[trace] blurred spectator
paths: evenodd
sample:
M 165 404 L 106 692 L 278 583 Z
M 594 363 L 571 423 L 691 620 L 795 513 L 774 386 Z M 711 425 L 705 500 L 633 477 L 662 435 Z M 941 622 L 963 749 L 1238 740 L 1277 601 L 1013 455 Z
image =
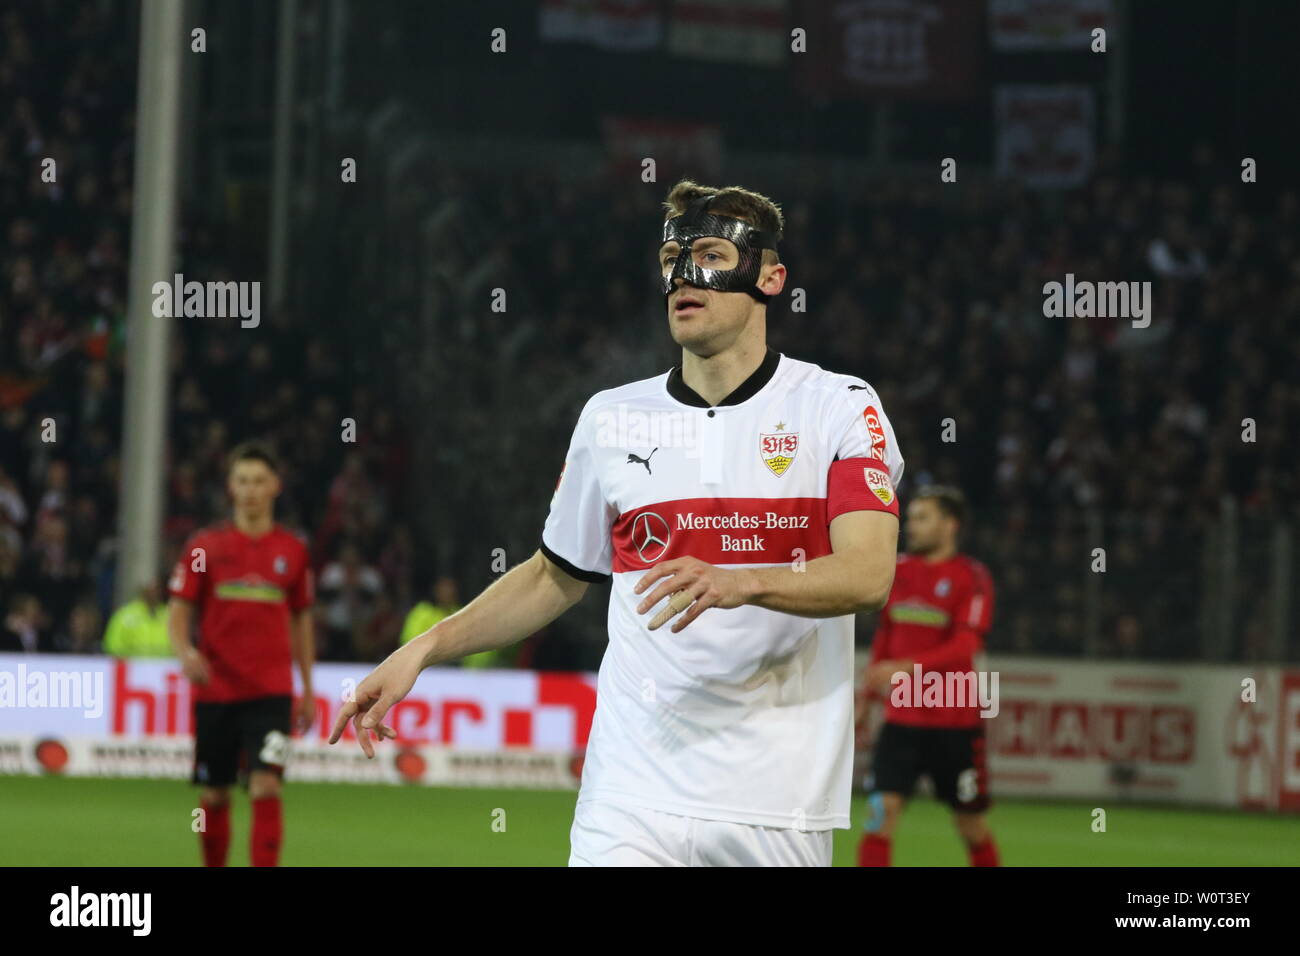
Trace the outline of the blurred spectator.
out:
M 887 407 L 908 464 L 901 498 L 922 479 L 960 483 L 975 509 L 970 548 L 1007 587 L 989 643 L 997 651 L 1078 654 L 1091 523 L 1100 520 L 1139 554 L 1105 579 L 1107 640 L 1122 654 L 1135 627 L 1141 654 L 1196 655 L 1197 642 L 1163 639 L 1195 628 L 1201 552 L 1226 497 L 1260 527 L 1300 527 L 1300 388 L 1293 371 L 1300 363 L 1300 198 L 1293 186 L 1155 182 L 1100 166 L 1092 181 L 1071 192 L 1029 192 L 1014 183 L 970 183 L 958 193 L 891 176 L 849 195 L 813 180 L 776 196 L 788 214 L 782 255 L 810 307 L 795 316 L 782 296 L 768 310 L 773 348 L 869 379 Z M 377 655 L 388 642 L 390 608 L 404 608 L 440 534 L 453 554 L 491 535 L 512 553 L 536 544 L 547 494 L 578 410 L 595 389 L 663 371 L 674 359 L 648 273 L 657 195 L 595 176 L 580 189 L 540 165 L 527 175 L 445 167 L 427 185 L 464 224 L 501 223 L 482 250 L 447 242 L 429 270 L 438 305 L 436 350 L 375 321 L 369 364 L 349 350 L 348 321 L 287 313 L 248 335 L 217 322 L 177 321 L 172 342 L 166 539 L 172 543 L 226 511 L 224 457 L 236 441 L 257 436 L 277 446 L 287 465 L 281 519 L 308 529 L 320 578 L 326 656 Z M 16 622 L 10 641 L 47 633 L 78 646 L 91 617 L 79 609 L 89 590 L 105 615 L 116 546 L 135 92 L 134 20 L 113 2 L 85 5 L 71 18 L 60 4 L 10 4 L 0 35 L 0 201 L 0 605 Z M 1153 324 L 1044 318 L 1041 286 L 1070 272 L 1090 281 L 1152 280 Z M 199 210 L 187 210 L 181 248 L 188 273 L 227 277 L 242 250 Z M 410 290 L 392 283 L 367 289 L 366 302 L 393 319 L 412 307 Z M 460 597 L 416 603 L 400 633 L 403 641 L 424 630 Z M 566 616 L 539 660 L 580 660 Z M 481 291 L 510 287 L 510 317 L 483 313 Z M 35 156 L 62 154 L 57 185 L 32 176 Z M 581 230 L 600 216 L 607 242 L 589 251 Z M 429 429 L 407 419 L 418 400 L 439 410 Z M 437 378 L 429 399 L 407 394 L 410 382 Z M 339 441 L 344 417 L 357 423 L 356 444 Z M 943 440 L 933 423 L 953 419 L 958 440 Z M 58 423 L 57 442 L 41 440 L 46 418 Z M 1241 440 L 1244 418 L 1256 421 L 1256 442 Z M 440 233 L 477 237 L 451 220 Z M 590 322 L 592 302 L 615 319 Z M 341 296 L 339 312 L 359 316 Z
M 366 643 L 361 635 L 365 632 L 383 589 L 383 582 L 378 570 L 363 563 L 360 551 L 354 544 L 348 543 L 341 548 L 338 559 L 325 566 L 318 583 L 318 604 L 322 625 L 321 631 L 324 643 L 320 657 L 329 660 L 352 660 L 355 646 Z
M 401 625 L 401 618 L 392 600 L 387 593 L 380 592 L 376 600 L 373 610 L 363 627 L 357 629 L 351 660 L 371 662 L 379 662 L 399 646 L 398 636 Z
M 48 648 L 43 647 L 41 628 L 44 620 L 39 602 L 34 596 L 27 594 L 16 594 L 11 598 L 0 634 L 0 651 L 34 653 Z
M 445 575 L 435 578 L 429 591 L 429 597 L 418 602 L 411 608 L 406 617 L 400 634 L 400 643 L 404 645 L 417 636 L 460 609 L 458 589 L 455 579 Z
M 1179 216 L 1170 218 L 1166 226 L 1165 234 L 1156 238 L 1151 242 L 1148 252 L 1148 260 L 1152 270 L 1162 277 L 1186 279 L 1200 276 L 1208 269 L 1205 256 L 1194 242 L 1186 220 Z
M 20 528 L 26 524 L 27 516 L 26 506 L 15 482 L 6 472 L 4 467 L 0 464 L 0 531 L 7 531 L 16 536 Z
M 1141 631 L 1141 624 L 1137 616 L 1132 614 L 1122 614 L 1115 623 L 1113 643 L 1110 652 L 1110 657 L 1134 659 L 1141 657 L 1144 649 Z
M 56 649 L 75 654 L 92 654 L 101 652 L 100 636 L 103 632 L 102 619 L 97 604 L 92 600 L 82 600 L 75 605 L 69 617 L 67 634 L 55 638 Z
M 170 657 L 174 653 L 167 629 L 168 609 L 162 598 L 162 589 L 158 581 L 150 581 L 141 588 L 136 598 L 116 610 L 109 621 L 103 644 L 104 652 L 117 657 Z

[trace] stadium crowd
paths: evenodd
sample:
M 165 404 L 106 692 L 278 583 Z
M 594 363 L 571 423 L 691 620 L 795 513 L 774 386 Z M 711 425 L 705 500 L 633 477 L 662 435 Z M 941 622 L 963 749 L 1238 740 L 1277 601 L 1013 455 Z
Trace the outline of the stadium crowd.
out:
M 1100 599 L 1101 654 L 1130 657 L 1193 657 L 1204 544 L 1226 496 L 1236 498 L 1246 529 L 1296 523 L 1300 461 L 1289 441 L 1300 432 L 1300 203 L 1293 188 L 1258 201 L 1207 148 L 1182 181 L 1158 183 L 1126 172 L 1103 156 L 1085 189 L 1042 195 L 1008 184 L 964 184 L 955 200 L 914 182 L 883 181 L 855 196 L 809 189 L 785 204 L 790 285 L 807 291 L 808 311 L 791 315 L 785 296 L 770 310 L 770 338 L 778 350 L 867 378 L 880 392 L 908 464 L 902 493 L 932 479 L 962 486 L 975 510 L 966 548 L 992 569 L 998 597 L 991 647 L 1022 652 L 1082 654 L 1093 548 L 1105 546 L 1109 561 Z M 6 11 L 0 33 L 0 99 L 13 105 L 0 119 L 0 204 L 6 210 L 0 276 L 0 650 L 91 652 L 102 649 L 112 605 L 125 342 L 125 299 L 131 199 L 134 63 L 130 45 L 94 40 L 110 28 L 90 4 L 69 25 L 34 5 Z M 166 537 L 170 557 L 193 529 L 226 514 L 222 460 L 236 441 L 258 436 L 279 449 L 286 473 L 278 518 L 308 535 L 319 583 L 320 652 L 325 658 L 377 660 L 398 644 L 406 616 L 439 572 L 402 516 L 432 501 L 413 476 L 414 445 L 423 439 L 377 384 L 354 379 L 348 357 L 325 329 L 293 316 L 271 316 L 255 334 L 218 322 L 177 320 L 173 337 Z M 522 340 L 531 367 L 571 398 L 550 426 L 567 433 L 584 397 L 625 367 L 653 373 L 611 326 L 633 327 L 642 342 L 662 317 L 652 283 L 656 198 L 598 179 L 581 192 L 539 173 L 510 182 L 466 173 L 454 185 L 486 220 L 519 224 L 498 233 L 493 284 L 526 286 L 531 329 Z M 1069 275 L 1081 280 L 1152 282 L 1154 313 L 1146 328 L 1116 319 L 1045 318 L 1042 285 Z M 182 239 L 184 271 L 219 280 L 231 275 L 220 233 L 193 216 Z M 1244 573 L 1235 599 L 1244 610 L 1235 657 L 1258 656 L 1269 626 L 1260 575 Z M 546 499 L 563 455 L 521 461 L 512 479 Z M 505 332 L 484 319 L 482 348 L 504 347 Z M 367 422 L 354 445 L 339 440 L 344 417 Z M 131 582 L 152 614 L 159 582 Z M 57 160 L 57 182 L 41 179 L 45 157 Z M 477 322 L 478 311 L 463 302 L 458 319 Z M 1242 440 L 1245 419 L 1254 421 L 1253 441 Z
M 991 567 L 999 606 L 989 646 L 1019 652 L 1168 658 L 1201 656 L 1206 580 L 1220 574 L 1215 538 L 1226 498 L 1235 500 L 1242 560 L 1222 599 L 1231 603 L 1235 634 L 1227 656 L 1256 660 L 1269 645 L 1271 545 L 1275 527 L 1296 528 L 1299 460 L 1287 439 L 1300 431 L 1300 335 L 1300 203 L 1293 188 L 1259 197 L 1238 181 L 1236 168 L 1202 147 L 1187 177 L 1162 183 L 1124 172 L 1104 154 L 1087 186 L 1062 194 L 1033 192 L 1012 183 L 971 183 L 960 188 L 886 178 L 848 196 L 793 179 L 781 254 L 791 270 L 787 290 L 803 289 L 807 310 L 792 314 L 789 293 L 769 305 L 769 339 L 778 350 L 866 378 L 880 392 L 907 462 L 901 494 L 935 480 L 964 488 L 974 510 L 964 547 Z M 541 175 L 513 180 L 508 188 L 464 177 L 453 188 L 475 196 L 465 220 L 519 222 L 508 246 L 491 251 L 493 284 L 529 289 L 528 314 L 547 334 L 531 339 L 528 362 L 518 363 L 521 394 L 563 393 L 564 421 L 551 437 L 562 443 L 582 402 L 593 390 L 654 373 L 672 361 L 643 331 L 662 321 L 661 303 L 645 268 L 662 188 L 593 182 L 578 188 Z M 1046 317 L 1043 284 L 1064 283 L 1070 273 L 1077 281 L 1150 282 L 1150 319 Z M 1105 574 L 1095 572 L 1095 548 L 1105 549 Z M 1099 639 L 1085 642 L 1090 613 Z

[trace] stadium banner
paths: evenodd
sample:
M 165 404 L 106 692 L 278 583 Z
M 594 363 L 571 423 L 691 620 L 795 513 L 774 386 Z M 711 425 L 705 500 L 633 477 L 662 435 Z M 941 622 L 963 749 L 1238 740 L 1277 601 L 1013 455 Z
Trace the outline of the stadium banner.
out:
M 1030 187 L 1047 189 L 1076 187 L 1086 182 L 1091 172 L 1095 154 L 1094 103 L 1092 90 L 1084 86 L 1053 86 L 1019 85 L 999 87 L 996 92 L 995 109 L 997 126 L 996 171 L 998 176 L 1019 181 Z
M 293 738 L 288 773 L 291 779 L 322 781 L 414 783 L 457 786 L 575 787 L 595 708 L 595 675 L 435 668 L 422 673 L 411 693 L 391 710 L 387 721 L 399 734 L 396 746 L 382 745 L 375 760 L 364 758 L 351 727 L 339 744 L 328 746 L 328 734 L 347 694 L 371 671 L 371 664 L 318 663 L 314 670 L 316 718 L 308 733 Z M 0 773 L 187 778 L 192 770 L 192 705 L 189 686 L 175 660 L 124 660 L 101 656 L 0 654 Z
M 978 0 L 806 0 L 797 11 L 795 23 L 808 27 L 809 52 L 794 59 L 798 85 L 808 94 L 825 97 L 857 97 L 871 99 L 966 100 L 978 95 L 981 65 L 984 4 Z
M 655 157 L 662 177 L 676 170 L 693 171 L 702 177 L 715 177 L 721 174 L 724 156 L 722 130 L 715 124 L 619 116 L 607 116 L 602 119 L 602 131 L 608 157 L 609 171 L 614 174 L 641 174 L 643 161 L 648 157 Z
M 1111 0 L 990 0 L 989 19 L 991 47 L 1000 52 L 1014 52 L 1034 50 L 1085 50 L 1090 48 L 1093 29 L 1111 29 Z
M 979 665 L 997 689 L 995 711 L 987 720 L 988 762 L 992 794 L 1018 797 L 1157 802 L 1255 810 L 1300 811 L 1300 669 L 1265 665 L 1226 665 L 1102 662 L 991 655 Z M 871 737 L 879 729 L 879 709 L 871 715 Z M 860 676 L 868 661 L 864 653 L 858 660 Z
M 993 790 L 1011 795 L 1096 797 L 1203 804 L 1242 809 L 1300 809 L 1300 731 L 1300 673 L 1275 667 L 1144 664 L 1069 663 L 1009 658 L 989 665 L 1000 672 L 1001 707 L 989 730 Z M 1253 682 L 1253 700 L 1243 700 L 1248 680 Z
M 601 49 L 627 52 L 657 49 L 662 40 L 663 26 L 659 0 L 543 0 L 539 13 L 539 36 L 543 41 L 587 43 Z
M 989 718 L 989 767 L 994 795 L 1154 802 L 1300 812 L 1300 669 L 1275 666 L 1117 663 L 993 655 L 981 667 L 997 677 L 996 715 Z M 410 694 L 389 713 L 399 740 L 380 744 L 376 760 L 365 759 L 351 734 L 332 748 L 325 741 L 346 694 L 371 670 L 368 664 L 321 663 L 316 666 L 316 719 L 307 734 L 293 738 L 288 778 L 324 782 L 378 782 L 457 786 L 509 786 L 559 789 L 576 788 L 596 702 L 596 675 L 436 668 L 424 671 Z M 0 774 L 188 778 L 192 759 L 190 686 L 172 660 L 121 660 L 99 656 L 0 654 Z
M 668 53 L 679 57 L 752 66 L 777 66 L 785 61 L 788 49 L 787 0 L 673 0 L 668 35 Z

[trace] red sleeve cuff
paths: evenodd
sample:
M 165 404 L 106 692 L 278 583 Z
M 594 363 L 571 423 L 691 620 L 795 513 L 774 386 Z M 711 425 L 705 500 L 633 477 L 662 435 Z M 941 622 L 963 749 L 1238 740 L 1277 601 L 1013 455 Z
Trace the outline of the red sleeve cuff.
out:
M 828 476 L 827 507 L 827 519 L 828 523 L 843 513 L 862 510 L 887 512 L 897 517 L 899 513 L 898 499 L 887 466 L 880 459 L 863 457 L 838 460 L 831 464 Z

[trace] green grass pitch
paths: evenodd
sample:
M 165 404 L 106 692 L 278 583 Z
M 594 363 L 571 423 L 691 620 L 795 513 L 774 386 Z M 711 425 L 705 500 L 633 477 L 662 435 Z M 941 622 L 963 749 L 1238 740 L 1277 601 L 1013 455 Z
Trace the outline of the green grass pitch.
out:
M 286 788 L 284 866 L 369 865 L 564 865 L 566 861 L 575 792 L 290 783 Z M 1093 804 L 1004 801 L 995 804 L 990 817 L 1005 865 L 1300 866 L 1300 822 L 1294 817 L 1127 806 L 1108 807 L 1107 833 L 1091 832 Z M 0 776 L 0 865 L 132 866 L 145 865 L 197 865 L 199 853 L 191 822 L 198 791 L 179 781 Z M 894 846 L 896 865 L 961 866 L 967 862 L 945 807 L 920 799 L 908 808 Z M 248 802 L 244 793 L 236 792 L 230 865 L 247 865 Z M 863 810 L 861 797 L 853 802 L 854 829 L 835 832 L 835 865 L 853 865 Z

